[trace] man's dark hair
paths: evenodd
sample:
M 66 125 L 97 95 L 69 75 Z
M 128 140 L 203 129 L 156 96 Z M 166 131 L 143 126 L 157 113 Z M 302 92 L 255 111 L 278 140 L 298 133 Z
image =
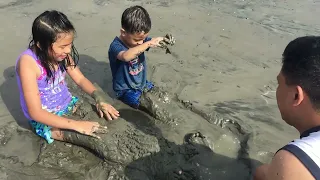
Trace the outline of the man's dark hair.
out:
M 131 34 L 139 33 L 143 31 L 146 33 L 147 33 L 150 31 L 151 27 L 151 20 L 149 15 L 147 11 L 143 7 L 139 6 L 133 6 L 128 8 L 123 12 L 121 20 L 121 25 L 123 29 L 127 32 Z
M 283 53 L 283 58 L 282 62 L 283 64 L 282 68 L 282 72 L 286 79 L 286 85 L 298 85 L 302 87 L 302 88 L 309 97 L 312 104 L 315 109 L 320 110 L 320 36 L 305 36 L 297 38 L 289 43 L 285 49 Z

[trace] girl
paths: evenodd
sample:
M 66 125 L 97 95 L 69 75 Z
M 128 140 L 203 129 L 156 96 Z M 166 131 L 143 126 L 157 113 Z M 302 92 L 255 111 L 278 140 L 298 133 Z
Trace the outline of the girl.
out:
M 62 117 L 62 115 L 67 115 L 75 111 L 78 98 L 71 95 L 66 84 L 65 79 L 66 72 L 70 76 L 77 85 L 85 92 L 90 95 L 96 100 L 98 111 L 101 117 L 105 114 L 109 120 L 115 119 L 119 116 L 119 112 L 115 108 L 108 104 L 101 101 L 99 94 L 93 85 L 81 72 L 77 66 L 78 59 L 78 55 L 73 43 L 75 33 L 75 29 L 72 24 L 63 13 L 54 10 L 52 11 L 46 11 L 40 15 L 34 20 L 32 28 L 32 39 L 27 50 L 20 55 L 17 61 L 16 66 L 17 79 L 20 92 L 20 104 L 25 116 L 29 121 L 36 134 L 44 138 L 49 144 L 53 142 L 53 139 L 63 141 L 63 130 L 72 130 L 88 135 L 98 137 L 93 133 L 107 127 L 100 127 L 99 123 L 88 121 L 78 121 Z

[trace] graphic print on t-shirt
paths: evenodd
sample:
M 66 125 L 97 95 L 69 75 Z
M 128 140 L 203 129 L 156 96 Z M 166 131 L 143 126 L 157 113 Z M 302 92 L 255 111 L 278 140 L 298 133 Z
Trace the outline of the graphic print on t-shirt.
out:
M 128 62 L 129 64 L 129 73 L 132 75 L 137 75 L 142 71 L 144 67 L 142 63 L 140 61 L 138 57 Z

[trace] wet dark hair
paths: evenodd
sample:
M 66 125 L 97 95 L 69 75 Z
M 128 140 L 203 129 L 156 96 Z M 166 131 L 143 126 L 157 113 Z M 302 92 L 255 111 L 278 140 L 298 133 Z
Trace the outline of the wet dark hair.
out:
M 147 11 L 143 7 L 139 6 L 133 6 L 128 8 L 123 12 L 121 20 L 121 25 L 123 29 L 127 32 L 131 34 L 139 33 L 143 31 L 146 33 L 147 33 L 150 31 L 151 27 L 151 20 L 149 15 Z
M 36 55 L 38 56 L 40 61 L 42 65 L 46 70 L 47 74 L 47 81 L 50 79 L 55 79 L 55 72 L 54 63 L 56 63 L 52 56 L 49 52 L 49 50 L 52 50 L 52 45 L 57 39 L 59 33 L 76 33 L 75 29 L 71 22 L 68 19 L 66 15 L 61 12 L 54 10 L 50 11 L 46 11 L 39 15 L 34 21 L 32 27 L 32 39 L 29 44 L 29 48 L 35 51 Z M 75 62 L 72 65 L 68 55 L 63 61 L 57 63 L 59 67 L 63 72 L 70 66 L 76 66 L 79 60 L 79 56 L 77 51 L 73 44 L 72 45 L 71 56 Z
M 297 38 L 289 43 L 285 49 L 283 53 L 282 68 L 282 73 L 286 80 L 286 85 L 298 85 L 302 87 L 302 88 L 309 97 L 312 104 L 315 109 L 320 109 L 320 36 L 305 36 Z

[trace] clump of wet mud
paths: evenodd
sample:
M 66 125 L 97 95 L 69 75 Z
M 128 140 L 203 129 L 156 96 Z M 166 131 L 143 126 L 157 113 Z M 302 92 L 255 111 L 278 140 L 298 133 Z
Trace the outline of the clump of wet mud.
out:
M 228 130 L 211 123 L 206 120 L 198 114 L 191 111 L 185 105 L 157 87 L 143 95 L 142 104 L 144 111 L 133 109 L 116 100 L 113 100 L 105 96 L 120 112 L 120 118 L 112 121 L 107 121 L 103 118 L 99 118 L 95 111 L 95 107 L 91 98 L 79 91 L 73 83 L 69 83 L 71 92 L 80 97 L 83 101 L 77 111 L 72 117 L 74 119 L 96 121 L 103 125 L 108 126 L 108 134 L 98 134 L 102 139 L 98 139 L 72 132 L 65 133 L 66 141 L 85 147 L 102 159 L 104 162 L 98 169 L 99 172 L 105 172 L 103 177 L 107 179 L 126 179 L 130 180 L 141 179 L 151 180 L 156 179 L 179 179 L 183 180 L 223 178 L 226 179 L 249 179 L 254 164 L 260 164 L 248 156 L 246 146 L 249 136 L 245 130 L 242 130 L 240 124 L 232 123 L 230 125 L 236 124 L 237 133 Z
M 85 149 L 74 145 L 57 142 L 49 145 L 37 136 L 27 130 L 20 127 L 14 122 L 10 122 L 0 127 L 0 179 L 9 180 L 23 179 L 23 180 L 58 179 L 64 180 L 77 179 L 85 179 L 92 175 L 92 170 L 101 166 L 101 160 Z

